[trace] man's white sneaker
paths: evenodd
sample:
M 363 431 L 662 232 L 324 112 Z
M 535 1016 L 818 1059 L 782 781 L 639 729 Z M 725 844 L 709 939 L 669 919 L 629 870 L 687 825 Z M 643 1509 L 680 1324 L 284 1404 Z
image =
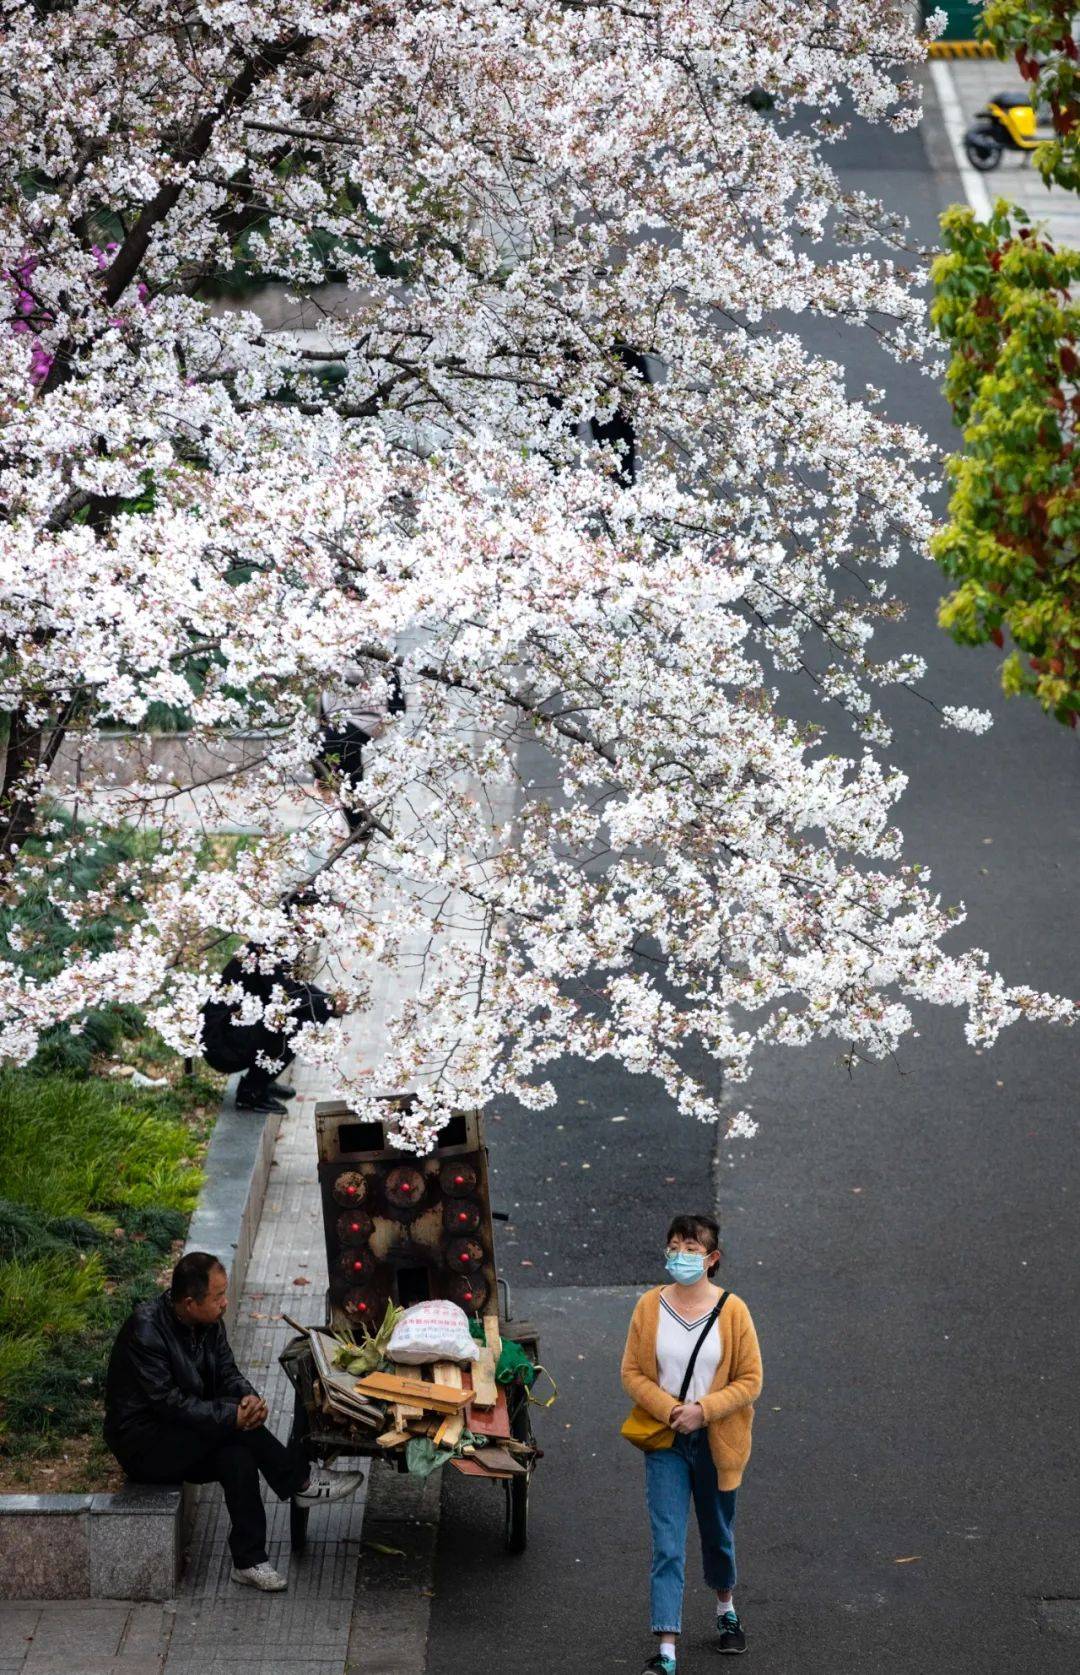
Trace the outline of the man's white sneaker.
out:
M 313 1472 L 307 1487 L 294 1495 L 294 1500 L 301 1505 L 308 1506 L 324 1504 L 345 1498 L 355 1493 L 363 1481 L 363 1473 L 323 1472 Z
M 231 1578 L 235 1583 L 252 1586 L 262 1591 L 284 1591 L 288 1587 L 287 1579 L 275 1570 L 266 1560 L 256 1565 L 245 1568 L 232 1567 Z

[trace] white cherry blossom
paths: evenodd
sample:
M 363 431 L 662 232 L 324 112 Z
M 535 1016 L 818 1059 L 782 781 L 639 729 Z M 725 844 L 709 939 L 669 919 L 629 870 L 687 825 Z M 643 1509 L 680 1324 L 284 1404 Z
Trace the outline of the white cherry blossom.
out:
M 10 716 L 0 838 L 12 926 L 0 964 L 0 1054 L 25 1061 L 45 1028 L 106 1002 L 139 1003 L 178 1049 L 196 1051 L 214 947 L 233 934 L 289 959 L 317 941 L 335 953 L 340 991 L 354 1010 L 371 1004 L 373 973 L 427 946 L 419 991 L 394 1021 L 386 1058 L 345 1090 L 362 1110 L 373 1086 L 417 1091 L 401 1137 L 423 1150 L 450 1107 L 512 1093 L 535 1109 L 553 1101 L 548 1068 L 566 1052 L 655 1076 L 686 1114 L 716 1119 L 722 1080 L 745 1083 L 758 1045 L 836 1036 L 853 1059 L 895 1052 L 923 1002 L 958 1008 L 979 1045 L 1015 1019 L 1071 1020 L 1072 1003 L 1009 984 L 952 939 L 963 917 L 904 856 L 880 688 L 931 680 L 915 657 L 873 657 L 874 629 L 903 615 L 892 586 L 900 556 L 925 551 L 930 445 L 800 341 L 792 317 L 825 317 L 874 331 L 885 358 L 918 359 L 927 347 L 904 229 L 878 203 L 839 184 L 828 147 L 844 109 L 903 129 L 918 117 L 905 66 L 920 55 L 908 3 L 847 0 L 503 0 L 407 6 L 380 1 L 73 1 L 63 8 L 10 7 L 0 53 L 4 330 L 0 330 L 1 702 Z M 408 695 L 350 795 L 366 819 L 359 839 L 311 788 L 316 695 L 356 662 L 375 691 L 399 665 Z M 124 819 L 155 835 L 88 900 L 73 895 L 49 778 L 59 753 L 79 758 L 77 843 Z M 126 927 L 106 952 L 78 938 L 62 971 L 36 978 L 23 967 L 19 903 L 30 882 L 45 883 L 74 927 L 121 903 Z M 318 332 L 271 331 L 254 308 L 213 300 L 210 283 L 242 258 L 321 321 Z M 179 787 L 148 759 L 153 704 L 187 710 L 194 775 Z M 191 787 L 201 816 L 253 834 L 229 871 L 199 866 Z M 632 418 L 639 454 L 632 484 L 611 441 L 587 445 L 581 424 Z M 816 698 L 814 722 L 788 716 L 772 683 L 778 672 L 802 674 Z M 341 1044 L 339 1024 L 303 1031 L 303 1050 L 331 1060 Z M 716 1065 L 704 1082 L 686 1070 L 691 1046 Z M 946 706 L 944 721 L 980 729 L 978 712 Z M 102 736 L 116 723 L 130 731 L 126 755 Z

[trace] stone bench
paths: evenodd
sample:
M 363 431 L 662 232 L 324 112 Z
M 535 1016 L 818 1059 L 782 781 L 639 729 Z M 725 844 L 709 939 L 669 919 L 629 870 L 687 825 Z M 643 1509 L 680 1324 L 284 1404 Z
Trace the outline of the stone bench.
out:
M 118 1492 L 89 1494 L 0 1494 L 0 1599 L 78 1599 L 162 1600 L 174 1596 L 195 1510 L 195 1489 L 191 1485 L 163 1486 L 128 1483 Z

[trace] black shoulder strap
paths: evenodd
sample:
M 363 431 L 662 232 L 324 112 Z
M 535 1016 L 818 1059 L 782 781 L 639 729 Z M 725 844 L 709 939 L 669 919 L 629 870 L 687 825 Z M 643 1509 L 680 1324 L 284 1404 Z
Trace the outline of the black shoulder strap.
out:
M 680 1403 L 684 1402 L 690 1384 L 697 1358 L 703 1344 L 716 1323 L 729 1294 L 726 1290 L 712 1311 L 690 1355 L 683 1379 L 678 1399 Z

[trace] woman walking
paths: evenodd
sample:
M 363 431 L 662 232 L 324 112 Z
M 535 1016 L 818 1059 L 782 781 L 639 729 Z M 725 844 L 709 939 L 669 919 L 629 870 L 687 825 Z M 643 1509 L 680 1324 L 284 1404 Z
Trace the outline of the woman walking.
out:
M 747 1640 L 733 1601 L 736 1578 L 734 1531 L 737 1491 L 750 1453 L 753 1406 L 762 1388 L 762 1365 L 755 1329 L 746 1303 L 713 1282 L 722 1257 L 718 1223 L 707 1215 L 677 1215 L 667 1234 L 666 1266 L 671 1284 L 648 1291 L 635 1306 L 622 1362 L 622 1384 L 636 1405 L 623 1427 L 623 1435 L 645 1452 L 646 1495 L 652 1535 L 651 1616 L 659 1647 L 641 1675 L 675 1675 L 684 1586 L 688 1508 L 693 1498 L 700 1533 L 706 1584 L 717 1593 L 718 1650 L 727 1653 L 745 1652 Z

